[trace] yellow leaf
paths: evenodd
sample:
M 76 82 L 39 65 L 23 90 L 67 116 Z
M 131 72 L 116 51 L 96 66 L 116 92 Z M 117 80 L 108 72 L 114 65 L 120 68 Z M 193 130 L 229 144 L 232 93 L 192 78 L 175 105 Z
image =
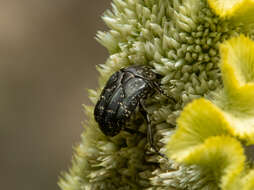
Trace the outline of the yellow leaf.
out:
M 208 0 L 208 3 L 215 13 L 221 17 L 224 18 L 228 19 L 237 24 L 242 24 L 248 31 L 249 27 L 253 27 L 254 21 L 254 1 L 252 0 Z
M 203 143 L 208 138 L 212 136 L 216 136 L 225 134 L 229 134 L 227 128 L 230 128 L 223 114 L 219 108 L 214 105 L 209 101 L 204 99 L 198 99 L 187 105 L 182 112 L 178 120 L 177 119 L 177 124 L 178 128 L 175 133 L 170 139 L 166 146 L 167 150 L 167 154 L 172 158 L 180 162 L 193 151 L 193 149 Z
M 241 35 L 239 37 L 235 37 L 231 39 L 220 45 L 221 61 L 221 67 L 224 85 L 224 91 L 225 95 L 224 100 L 227 100 L 224 103 L 224 107 L 229 110 L 237 111 L 241 113 L 248 114 L 254 114 L 254 57 L 254 42 L 248 38 Z

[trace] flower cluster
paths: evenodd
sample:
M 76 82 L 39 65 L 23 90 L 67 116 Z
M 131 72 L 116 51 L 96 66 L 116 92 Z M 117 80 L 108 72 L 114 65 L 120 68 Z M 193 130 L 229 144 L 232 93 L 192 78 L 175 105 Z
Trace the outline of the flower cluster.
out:
M 244 148 L 254 143 L 254 48 L 254 42 L 242 35 L 231 39 L 224 43 L 220 46 L 221 54 L 221 67 L 224 85 L 222 89 L 214 94 L 210 101 L 203 98 L 196 100 L 186 106 L 178 119 L 177 124 L 178 128 L 175 134 L 171 136 L 167 146 L 168 155 L 174 160 L 188 164 L 198 165 L 203 172 L 210 176 L 210 180 L 214 182 L 217 186 L 224 190 L 240 189 L 249 190 L 254 189 L 254 169 L 251 169 L 248 162 L 246 162 L 246 156 L 244 152 Z
M 93 117 L 93 107 L 84 106 L 89 119 L 84 125 L 84 130 L 81 143 L 75 150 L 72 166 L 69 172 L 64 174 L 59 183 L 62 190 L 119 189 L 188 189 L 192 190 L 211 189 L 234 189 L 243 187 L 247 190 L 252 189 L 254 174 L 246 160 L 245 147 L 253 144 L 254 126 L 254 121 L 252 105 L 254 106 L 254 88 L 252 83 L 254 79 L 254 46 L 252 41 L 240 34 L 253 36 L 254 12 L 254 1 L 248 0 L 225 1 L 221 0 L 113 0 L 112 11 L 107 11 L 102 18 L 111 30 L 104 32 L 98 32 L 97 40 L 108 49 L 110 55 L 105 64 L 101 64 L 97 68 L 101 75 L 99 80 L 100 88 L 96 90 L 90 90 L 90 98 L 93 103 L 97 101 L 101 91 L 110 75 L 123 67 L 136 64 L 153 66 L 155 72 L 162 76 L 161 84 L 165 92 L 178 100 L 175 105 L 164 96 L 157 94 L 147 99 L 146 106 L 152 122 L 156 146 L 161 147 L 160 152 L 166 152 L 170 160 L 161 157 L 149 149 L 148 143 L 145 137 L 138 135 L 131 135 L 124 131 L 112 138 L 103 135 Z M 139 113 L 136 113 L 128 124 L 142 132 L 146 132 L 146 125 Z

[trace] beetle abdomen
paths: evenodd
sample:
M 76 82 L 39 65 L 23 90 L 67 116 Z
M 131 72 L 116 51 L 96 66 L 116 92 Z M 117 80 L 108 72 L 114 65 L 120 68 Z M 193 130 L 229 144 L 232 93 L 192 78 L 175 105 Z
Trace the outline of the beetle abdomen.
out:
M 106 84 L 106 85 L 102 91 L 99 99 L 95 107 L 94 112 L 95 119 L 99 124 L 102 122 L 104 111 L 110 100 L 112 95 L 113 95 L 116 88 L 117 88 L 117 84 L 118 86 L 120 85 L 118 79 L 122 74 L 122 73 L 123 72 L 119 71 L 115 73 L 109 78 L 109 79 Z
M 119 108 L 117 113 L 117 117 L 118 119 L 122 119 L 123 118 L 128 119 L 134 110 L 135 110 L 141 99 L 145 98 L 146 94 L 146 93 L 150 88 L 148 84 L 143 79 L 139 78 L 133 78 L 126 82 L 127 83 L 123 84 L 124 88 L 125 97 L 122 102 L 122 103 Z
M 98 123 L 100 128 L 105 135 L 110 136 L 114 136 L 118 134 L 121 130 L 127 119 L 129 119 L 134 110 L 135 110 L 141 99 L 145 97 L 151 89 L 148 83 L 145 79 L 135 76 L 135 73 L 129 72 L 123 69 L 117 72 L 111 76 L 101 94 L 100 98 L 95 107 L 94 116 L 95 114 L 95 119 Z

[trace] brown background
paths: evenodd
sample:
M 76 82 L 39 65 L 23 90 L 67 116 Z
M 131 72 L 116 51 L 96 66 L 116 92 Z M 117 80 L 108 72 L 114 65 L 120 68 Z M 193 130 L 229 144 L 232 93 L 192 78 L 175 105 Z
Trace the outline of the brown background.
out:
M 100 18 L 103 13 L 110 5 L 110 0 L 35 0 L 0 0 L 0 119 L 0 188 L 4 190 L 54 190 L 59 189 L 56 184 L 60 171 L 65 170 L 70 166 L 73 145 L 78 143 L 82 129 L 81 122 L 85 117 L 82 112 L 81 103 L 89 104 L 86 88 L 96 88 L 98 74 L 95 69 L 95 65 L 105 62 L 107 55 L 106 50 L 93 39 L 97 30 L 105 30 L 105 26 Z

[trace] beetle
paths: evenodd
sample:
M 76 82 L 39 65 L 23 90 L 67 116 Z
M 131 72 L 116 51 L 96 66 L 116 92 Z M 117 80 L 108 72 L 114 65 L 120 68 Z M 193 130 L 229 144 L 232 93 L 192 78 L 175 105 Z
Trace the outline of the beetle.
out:
M 158 150 L 153 143 L 153 138 L 151 124 L 148 114 L 145 109 L 144 104 L 144 100 L 148 97 L 152 95 L 157 91 L 167 96 L 175 103 L 174 98 L 165 94 L 161 88 L 159 84 L 159 75 L 154 72 L 151 67 L 142 65 L 135 65 L 123 68 L 116 72 L 110 77 L 105 86 L 95 107 L 94 112 L 94 116 L 96 121 L 99 125 L 99 127 L 104 134 L 108 136 L 112 137 L 120 133 L 121 129 L 132 133 L 136 131 L 132 129 L 126 128 L 125 124 L 137 107 L 139 107 L 139 110 L 143 116 L 147 123 L 147 139 L 150 145 L 155 151 L 161 155 Z

